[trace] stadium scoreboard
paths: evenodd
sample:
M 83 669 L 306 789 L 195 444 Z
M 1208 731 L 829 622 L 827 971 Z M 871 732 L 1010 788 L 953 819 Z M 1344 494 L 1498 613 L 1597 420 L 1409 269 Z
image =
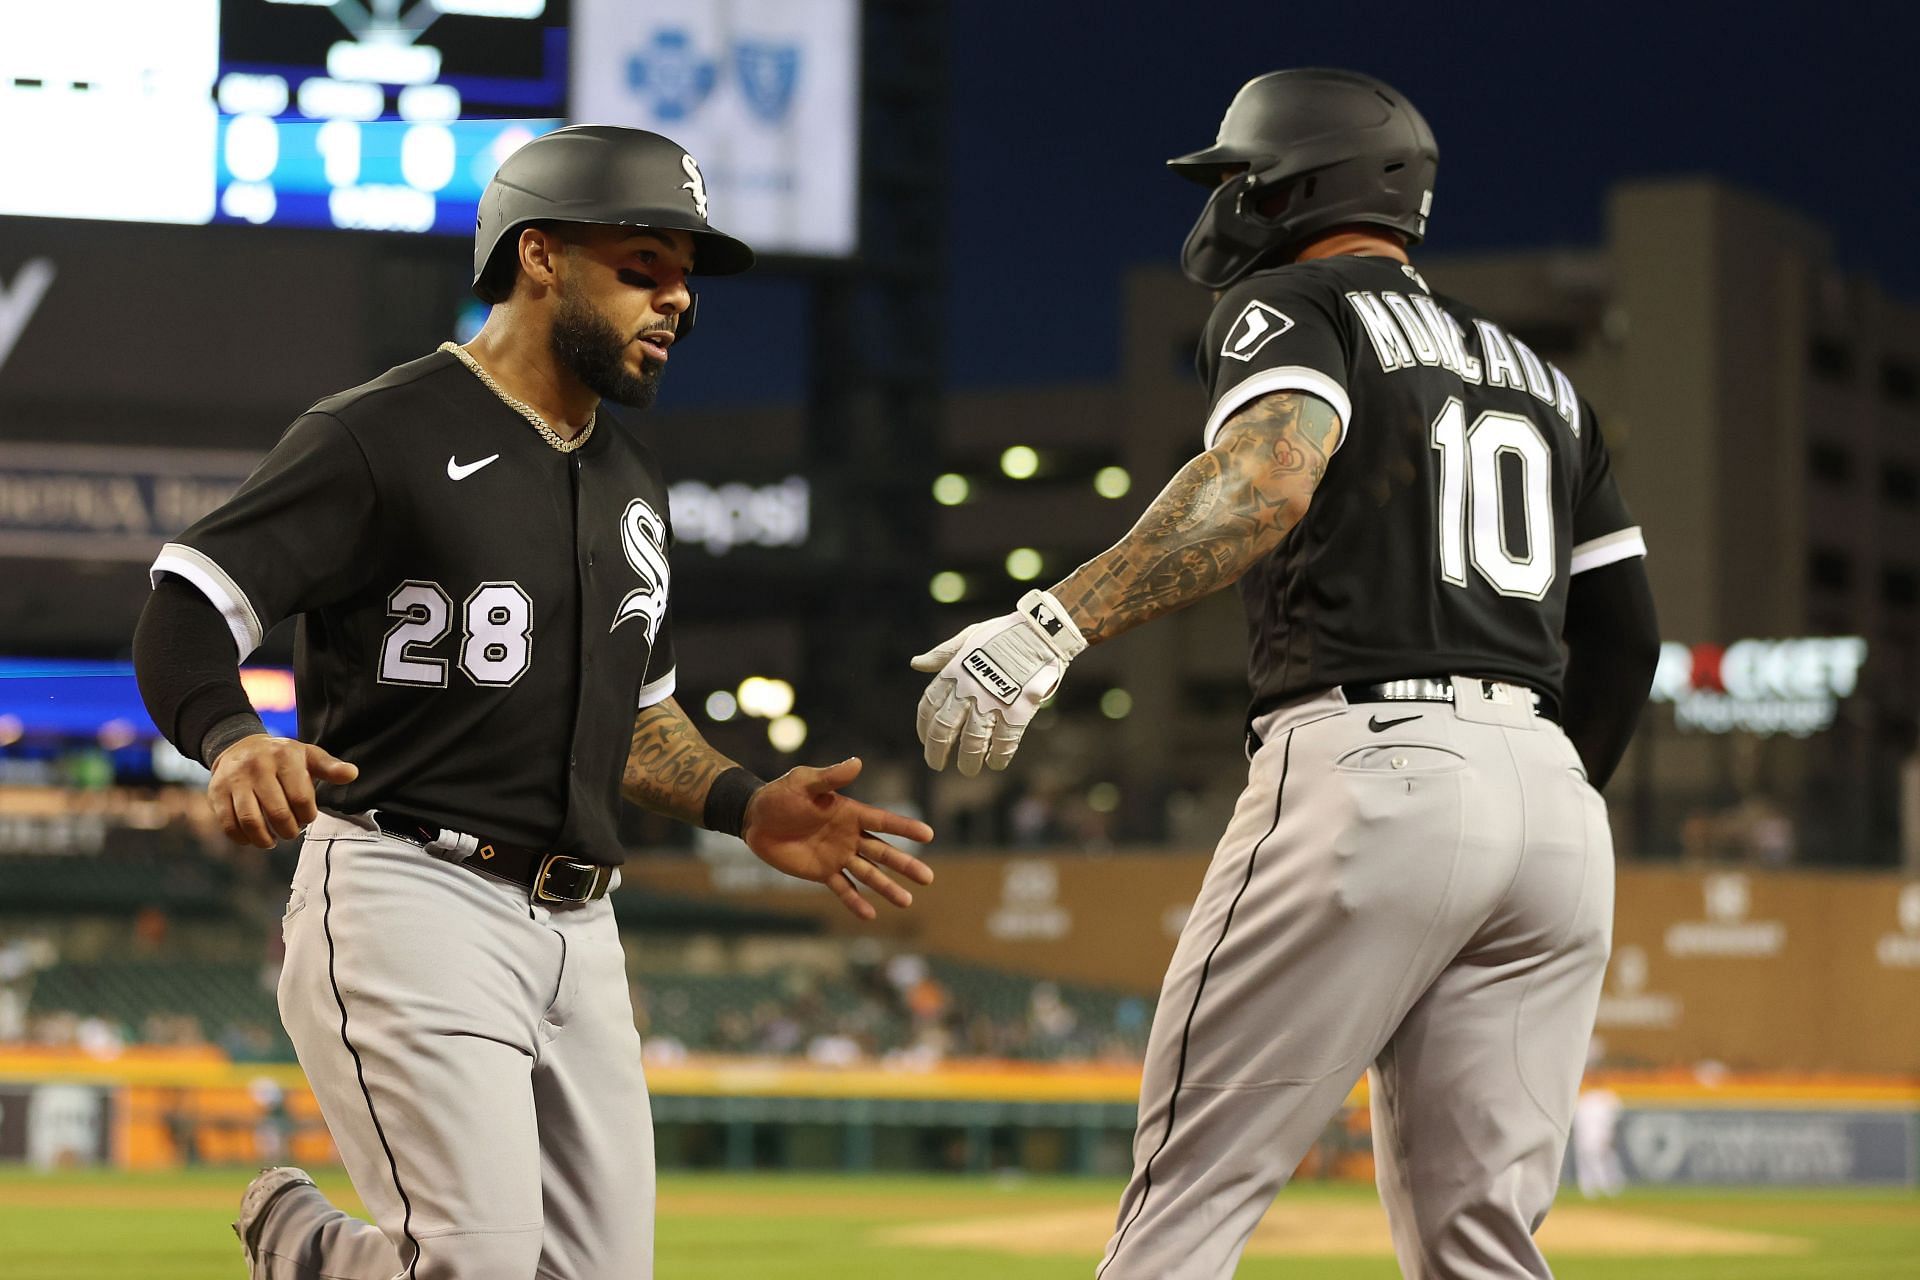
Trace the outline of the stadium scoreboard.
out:
M 557 0 L 0 0 L 0 175 L 0 213 L 199 224 L 220 222 L 470 234 L 480 193 L 503 157 L 526 140 L 565 122 L 567 91 L 566 4 Z
M 856 251 L 860 5 L 851 0 L 369 0 L 0 0 L 0 215 L 192 224 L 244 224 L 471 235 L 480 196 L 500 162 L 518 146 L 573 119 L 665 132 L 701 158 L 719 223 L 767 253 L 840 258 Z

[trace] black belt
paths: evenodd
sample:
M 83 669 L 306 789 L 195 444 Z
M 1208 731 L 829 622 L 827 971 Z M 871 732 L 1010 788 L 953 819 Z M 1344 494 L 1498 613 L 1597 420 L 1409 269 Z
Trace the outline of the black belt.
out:
M 1450 677 L 1430 677 L 1397 680 L 1387 682 L 1347 684 L 1339 687 L 1347 702 L 1354 704 L 1397 701 L 1412 701 L 1454 703 L 1456 697 Z M 1538 716 L 1559 725 L 1559 708 L 1556 700 L 1541 691 L 1509 681 L 1487 681 L 1505 684 L 1531 694 L 1535 701 L 1532 710 Z M 1249 760 L 1265 743 L 1249 722 L 1246 732 L 1246 750 Z
M 474 836 L 476 849 L 455 864 L 477 873 L 502 878 L 527 890 L 534 902 L 583 903 L 603 898 L 610 888 L 613 868 L 554 853 L 549 853 L 482 836 Z M 381 832 L 423 847 L 442 841 L 442 829 L 438 824 L 406 814 L 382 809 L 371 813 Z
M 1452 679 L 1445 677 L 1405 679 L 1385 682 L 1343 685 L 1340 690 L 1349 703 L 1366 703 L 1396 701 L 1456 702 Z M 1504 684 L 1531 694 L 1535 701 L 1532 710 L 1540 717 L 1558 724 L 1560 720 L 1558 703 L 1552 697 L 1538 690 L 1514 682 L 1488 680 L 1487 684 Z

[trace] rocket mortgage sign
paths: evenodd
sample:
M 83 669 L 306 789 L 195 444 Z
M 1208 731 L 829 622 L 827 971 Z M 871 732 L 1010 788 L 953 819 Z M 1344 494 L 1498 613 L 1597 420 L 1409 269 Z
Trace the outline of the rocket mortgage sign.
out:
M 1801 738 L 1829 728 L 1835 719 L 1839 700 L 1854 694 L 1867 653 L 1867 641 L 1858 637 L 1806 637 L 1777 639 L 1743 639 L 1728 645 L 1663 643 L 1650 700 L 1673 705 L 1676 725 L 1682 730 L 1711 733 L 1745 732 L 1761 735 L 1786 734 Z

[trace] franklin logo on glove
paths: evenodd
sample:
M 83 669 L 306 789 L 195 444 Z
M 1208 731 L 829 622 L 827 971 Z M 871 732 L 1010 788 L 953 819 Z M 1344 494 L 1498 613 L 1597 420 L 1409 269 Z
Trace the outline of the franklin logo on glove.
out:
M 997 670 L 984 650 L 976 649 L 967 656 L 966 665 L 990 691 L 995 693 L 1004 704 L 1011 704 L 1020 692 L 1019 684 L 1008 679 Z
M 999 771 L 1007 766 L 1036 710 L 1056 692 L 1069 662 L 1087 648 L 1087 642 L 1064 607 L 1050 593 L 1034 589 L 1021 598 L 1014 612 L 970 627 L 942 645 L 913 659 L 913 669 L 935 675 L 919 705 L 916 727 L 930 768 L 941 770 L 952 757 L 962 775 L 973 776 L 984 766 Z

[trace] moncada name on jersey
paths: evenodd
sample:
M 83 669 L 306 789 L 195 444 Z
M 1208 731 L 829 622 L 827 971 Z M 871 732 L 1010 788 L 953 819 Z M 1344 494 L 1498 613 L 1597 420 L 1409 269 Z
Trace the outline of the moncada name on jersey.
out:
M 1544 361 L 1522 341 L 1486 319 L 1474 320 L 1485 360 L 1467 353 L 1461 323 L 1424 292 L 1408 296 L 1397 291 L 1349 291 L 1345 296 L 1365 328 L 1383 372 L 1389 373 L 1415 367 L 1440 367 L 1452 371 L 1467 383 L 1525 391 L 1556 411 L 1576 437 L 1581 429 L 1579 402 L 1570 380 L 1559 368 Z

